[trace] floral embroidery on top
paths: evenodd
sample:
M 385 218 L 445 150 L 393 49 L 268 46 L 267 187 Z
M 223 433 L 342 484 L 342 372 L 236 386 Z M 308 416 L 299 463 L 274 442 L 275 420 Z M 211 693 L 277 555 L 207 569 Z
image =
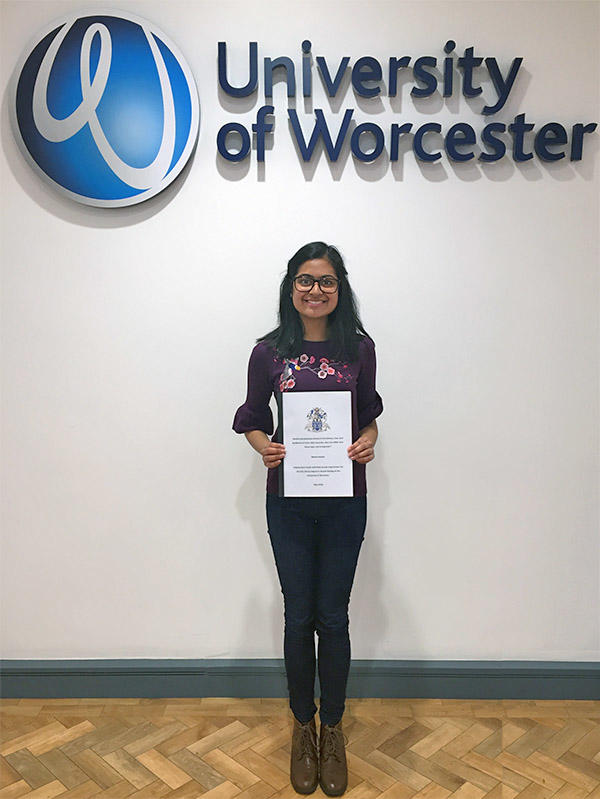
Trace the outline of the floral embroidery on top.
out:
M 280 376 L 280 382 L 279 387 L 280 391 L 288 390 L 295 386 L 294 372 L 304 369 L 308 369 L 322 379 L 332 376 L 336 376 L 336 382 L 340 383 L 343 382 L 348 383 L 352 377 L 348 364 L 335 361 L 331 361 L 325 357 L 318 358 L 318 366 L 316 357 L 303 354 L 298 357 L 291 359 L 283 358 L 283 369 Z M 272 360 L 277 361 L 277 357 Z

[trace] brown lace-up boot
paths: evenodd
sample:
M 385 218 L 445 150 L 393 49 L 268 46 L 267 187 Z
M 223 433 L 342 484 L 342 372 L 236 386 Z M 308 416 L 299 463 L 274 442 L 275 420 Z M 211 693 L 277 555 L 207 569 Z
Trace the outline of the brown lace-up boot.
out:
M 338 796 L 344 793 L 347 787 L 347 765 L 345 751 L 345 743 L 349 742 L 342 730 L 342 720 L 335 725 L 329 725 L 321 724 L 320 731 L 319 754 L 319 762 L 320 772 L 319 783 L 324 793 L 330 796 Z
M 301 724 L 294 715 L 294 726 L 292 740 L 290 773 L 291 783 L 296 792 L 303 794 L 308 794 L 314 792 L 318 784 L 318 769 L 319 761 L 315 717 L 305 724 Z

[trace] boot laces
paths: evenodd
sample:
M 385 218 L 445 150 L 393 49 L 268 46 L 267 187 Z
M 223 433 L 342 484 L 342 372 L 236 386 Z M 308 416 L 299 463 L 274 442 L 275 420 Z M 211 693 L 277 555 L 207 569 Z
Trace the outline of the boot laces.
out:
M 308 724 L 302 725 L 302 729 L 300 742 L 298 759 L 301 759 L 305 756 L 313 757 L 316 746 L 316 742 L 313 737 L 312 732 Z
M 348 738 L 342 731 L 338 730 L 336 731 L 334 727 L 327 725 L 322 725 L 321 730 L 321 734 L 323 739 L 321 755 L 324 760 L 326 760 L 331 756 L 332 756 L 341 763 L 342 761 L 341 753 L 339 747 L 339 732 L 343 736 L 344 744 L 348 744 Z

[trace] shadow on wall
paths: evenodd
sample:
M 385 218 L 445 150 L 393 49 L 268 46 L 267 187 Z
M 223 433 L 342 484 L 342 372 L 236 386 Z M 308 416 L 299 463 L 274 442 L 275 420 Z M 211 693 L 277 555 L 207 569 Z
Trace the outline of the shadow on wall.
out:
M 295 148 L 299 171 L 307 182 L 312 181 L 320 164 L 324 159 L 333 182 L 339 182 L 351 162 L 358 177 L 367 182 L 377 182 L 391 173 L 395 181 L 403 181 L 406 158 L 414 158 L 424 179 L 431 182 L 444 182 L 452 174 L 461 181 L 472 182 L 486 178 L 497 183 L 508 180 L 518 171 L 528 181 L 542 180 L 546 174 L 560 182 L 569 181 L 579 177 L 585 180 L 593 180 L 595 160 L 600 147 L 598 134 L 584 137 L 584 158 L 579 161 L 569 161 L 570 142 L 564 147 L 565 157 L 556 161 L 545 161 L 535 156 L 527 161 L 515 162 L 511 155 L 512 137 L 506 133 L 507 153 L 499 161 L 487 163 L 477 160 L 482 148 L 473 145 L 474 158 L 464 162 L 455 161 L 444 154 L 444 132 L 428 131 L 426 140 L 428 152 L 441 151 L 442 157 L 433 162 L 422 161 L 413 154 L 415 124 L 410 132 L 399 135 L 397 143 L 397 159 L 391 160 L 388 140 L 379 157 L 370 162 L 364 162 L 352 155 L 351 142 L 352 134 L 363 121 L 350 120 L 336 161 L 329 159 L 322 138 L 317 142 L 309 160 L 304 161 L 291 118 L 287 117 L 287 131 L 277 129 L 281 110 L 268 118 L 274 128 L 264 136 L 265 161 L 256 161 L 257 134 L 252 132 L 251 147 L 248 156 L 237 162 L 229 161 L 219 154 L 215 140 L 209 142 L 202 131 L 187 163 L 177 178 L 160 193 L 138 204 L 119 208 L 98 208 L 81 204 L 62 196 L 33 171 L 20 152 L 12 130 L 9 105 L 11 98 L 10 83 L 3 95 L 1 117 L 3 150 L 13 175 L 23 190 L 37 204 L 53 215 L 73 224 L 94 228 L 115 228 L 131 226 L 147 220 L 161 211 L 178 193 L 192 170 L 199 141 L 205 159 L 207 150 L 214 148 L 216 170 L 223 179 L 234 182 L 246 178 L 253 169 L 257 182 L 265 182 L 268 178 L 268 155 L 279 135 L 290 136 Z M 459 109 L 459 97 L 442 98 L 440 94 L 414 101 L 414 105 L 421 115 L 437 113 L 445 107 L 455 115 Z M 522 105 L 530 75 L 523 69 L 512 99 L 513 110 L 502 118 L 508 126 Z M 376 107 L 355 94 L 353 104 L 362 110 L 381 115 L 384 107 L 378 97 Z M 366 130 L 360 137 L 361 151 L 367 152 L 375 146 L 375 135 Z M 343 119 L 342 115 L 328 120 L 332 140 L 334 144 Z M 247 112 L 261 103 L 256 97 L 252 101 L 247 97 L 234 110 Z M 227 139 L 228 148 L 232 153 L 241 147 L 241 137 L 233 132 Z M 232 101 L 219 88 L 219 101 L 224 110 L 232 110 Z M 304 144 L 310 139 L 314 117 L 311 122 L 302 121 Z M 341 97 L 333 97 L 330 104 L 331 111 L 341 111 Z M 313 98 L 304 98 L 304 113 L 313 113 Z M 390 99 L 392 112 L 399 112 L 400 97 Z M 478 112 L 482 101 L 466 99 L 474 112 Z M 289 108 L 295 111 L 296 97 L 288 99 Z M 406 111 L 402 118 L 394 117 L 402 124 L 406 122 Z M 379 127 L 385 131 L 385 123 L 381 119 Z M 571 128 L 565 125 L 571 137 Z
M 398 143 L 398 159 L 391 160 L 389 153 L 385 149 L 373 162 L 363 162 L 352 155 L 351 138 L 359 123 L 353 118 L 349 124 L 336 161 L 329 158 L 322 138 L 316 142 L 309 161 L 305 161 L 294 134 L 292 123 L 288 119 L 288 134 L 293 142 L 299 167 L 306 182 L 312 181 L 323 159 L 334 182 L 340 182 L 350 159 L 358 177 L 368 182 L 376 182 L 384 178 L 390 171 L 395 181 L 404 181 L 405 159 L 414 158 L 423 178 L 428 181 L 435 183 L 447 180 L 451 174 L 462 181 L 471 182 L 486 178 L 494 182 L 505 182 L 519 171 L 527 181 L 540 181 L 547 175 L 560 182 L 572 180 L 578 176 L 585 180 L 593 180 L 595 158 L 600 146 L 597 135 L 585 139 L 585 158 L 580 161 L 570 161 L 567 155 L 558 161 L 546 161 L 536 158 L 519 162 L 513 160 L 509 153 L 510 143 L 507 143 L 507 154 L 498 162 L 488 163 L 477 160 L 481 149 L 473 148 L 476 157 L 468 161 L 460 162 L 444 157 L 444 134 L 433 131 L 427 132 L 427 146 L 430 152 L 442 152 L 442 158 L 432 162 L 423 161 L 413 155 L 414 133 L 403 134 Z M 268 151 L 273 149 L 277 126 L 274 119 L 272 132 L 265 134 L 265 161 L 256 161 L 256 134 L 253 135 L 252 149 L 249 155 L 237 162 L 229 161 L 216 152 L 215 161 L 218 172 L 225 179 L 231 181 L 242 181 L 254 168 L 258 182 L 265 182 L 267 178 Z M 239 135 L 232 132 L 228 138 L 228 147 L 233 154 L 240 149 L 241 143 Z M 361 145 L 366 151 L 374 146 L 375 140 L 371 133 L 366 132 L 361 135 Z M 330 130 L 334 142 L 340 125 L 337 121 Z M 308 140 L 311 132 L 307 130 L 305 134 Z
M 546 174 L 560 182 L 579 178 L 593 180 L 594 161 L 599 148 L 598 132 L 583 128 L 587 123 L 564 122 L 567 140 L 557 152 L 552 131 L 542 132 L 540 148 L 551 155 L 564 152 L 564 157 L 555 160 L 543 159 L 534 151 L 534 140 L 546 121 L 530 118 L 523 110 L 532 75 L 521 67 L 518 82 L 501 114 L 483 115 L 484 94 L 471 99 L 456 92 L 444 98 L 438 91 L 427 97 L 414 97 L 408 104 L 400 92 L 388 98 L 391 116 L 383 116 L 386 110 L 381 96 L 362 97 L 350 87 L 350 70 L 346 72 L 335 95 L 324 99 L 325 109 L 313 109 L 313 97 L 288 96 L 285 108 L 274 108 L 273 96 L 231 98 L 219 85 L 219 104 L 226 113 L 249 114 L 254 108 L 253 122 L 243 126 L 230 118 L 223 128 L 234 127 L 225 138 L 225 149 L 234 157 L 230 160 L 219 153 L 215 142 L 216 167 L 222 177 L 231 181 L 243 180 L 253 168 L 259 183 L 267 179 L 269 152 L 280 137 L 289 137 L 294 146 L 299 168 L 305 181 L 312 181 L 320 163 L 325 158 L 332 180 L 339 183 L 351 159 L 357 177 L 369 182 L 380 181 L 390 171 L 395 181 L 403 181 L 406 158 L 414 158 L 424 180 L 441 183 L 452 174 L 462 181 L 471 182 L 485 178 L 495 182 L 507 181 L 518 171 L 529 181 L 542 180 Z M 469 129 L 474 142 L 464 140 L 469 134 L 461 130 L 451 135 L 448 150 L 454 150 L 452 158 L 446 151 L 445 135 L 458 120 L 450 118 L 444 128 L 434 117 L 443 110 L 457 118 L 462 102 L 481 122 L 481 132 L 463 121 L 460 127 Z M 478 144 L 477 139 L 490 122 L 504 124 L 506 129 L 500 134 L 497 128 Z M 526 161 L 515 160 L 512 146 L 534 155 Z M 572 144 L 577 149 L 583 147 L 583 160 L 570 160 Z M 262 126 L 258 124 L 262 101 L 268 110 Z M 481 153 L 497 157 L 494 161 L 478 160 Z M 352 154 L 352 135 L 355 147 L 366 160 Z M 419 129 L 434 123 L 442 131 Z M 262 145 L 265 151 L 264 160 L 258 161 L 258 151 Z M 409 121 L 412 109 L 419 113 L 420 119 Z M 439 69 L 432 69 L 440 84 L 442 76 Z M 440 153 L 435 160 L 425 160 L 428 154 Z M 472 159 L 461 161 L 459 157 L 472 152 Z M 244 136 L 246 157 L 235 158 L 244 148 Z M 369 116 L 354 118 L 356 110 Z M 406 81 L 410 71 L 402 72 L 402 80 Z M 505 155 L 499 154 L 500 143 L 505 147 Z M 514 124 L 519 131 L 511 132 L 508 126 Z M 280 74 L 273 83 L 285 81 Z M 329 137 L 328 147 L 324 144 L 323 136 Z M 303 104 L 302 117 L 296 107 Z M 423 159 L 415 153 L 422 150 Z M 344 99 L 349 90 L 351 99 Z
M 113 228 L 126 227 L 145 221 L 161 211 L 178 194 L 192 167 L 195 158 L 197 142 L 188 161 L 178 177 L 160 193 L 136 205 L 114 208 L 99 208 L 82 204 L 65 197 L 53 189 L 51 185 L 37 175 L 23 157 L 16 142 L 10 119 L 11 81 L 3 94 L 1 115 L 2 145 L 7 162 L 16 180 L 23 190 L 32 200 L 46 211 L 63 220 L 83 227 L 100 228 Z

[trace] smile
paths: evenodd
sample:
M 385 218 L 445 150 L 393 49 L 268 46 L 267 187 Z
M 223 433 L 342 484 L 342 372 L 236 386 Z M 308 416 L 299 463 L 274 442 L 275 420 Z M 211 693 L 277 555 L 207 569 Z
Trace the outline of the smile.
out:
M 307 303 L 313 305 L 319 304 L 327 302 L 327 300 L 305 300 L 303 301 Z

